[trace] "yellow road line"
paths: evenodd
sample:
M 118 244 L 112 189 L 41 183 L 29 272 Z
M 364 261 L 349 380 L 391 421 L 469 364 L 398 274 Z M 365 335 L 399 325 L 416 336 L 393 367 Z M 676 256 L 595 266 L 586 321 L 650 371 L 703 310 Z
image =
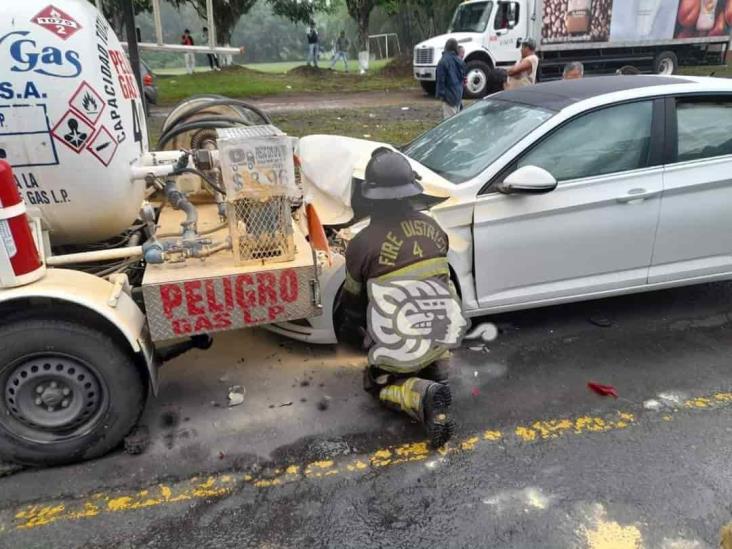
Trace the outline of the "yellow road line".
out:
M 638 423 L 636 414 L 626 411 L 618 411 L 604 416 L 585 416 L 535 421 L 526 425 L 520 425 L 509 431 L 487 430 L 470 436 L 434 451 L 430 450 L 426 442 L 411 443 L 379 449 L 370 454 L 336 460 L 326 460 L 300 464 L 293 464 L 258 475 L 243 475 L 223 474 L 191 479 L 171 484 L 162 484 L 143 490 L 132 492 L 100 493 L 78 500 L 51 502 L 25 506 L 14 512 L 8 510 L 0 511 L 0 517 L 9 512 L 13 515 L 8 522 L 0 523 L 0 535 L 9 530 L 26 530 L 64 521 L 73 521 L 103 515 L 151 508 L 178 503 L 224 497 L 243 486 L 250 485 L 256 488 L 268 488 L 305 479 L 318 479 L 344 475 L 353 475 L 406 463 L 424 461 L 453 454 L 468 454 L 489 446 L 511 441 L 521 444 L 538 442 L 565 436 L 579 436 L 590 433 L 600 433 L 626 429 Z M 703 411 L 732 406 L 732 393 L 715 393 L 692 398 L 682 403 L 680 408 L 662 416 L 663 421 L 672 421 L 675 413 L 681 411 Z

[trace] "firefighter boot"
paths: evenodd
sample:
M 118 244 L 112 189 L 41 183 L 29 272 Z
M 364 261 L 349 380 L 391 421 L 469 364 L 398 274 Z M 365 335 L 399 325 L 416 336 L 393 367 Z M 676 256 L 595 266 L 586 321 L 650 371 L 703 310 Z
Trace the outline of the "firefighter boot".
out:
M 444 385 L 449 385 L 450 363 L 450 358 L 448 357 L 436 360 L 417 373 L 420 377 L 420 378 L 429 380 Z
M 395 382 L 382 388 L 379 393 L 379 400 L 388 407 L 405 413 L 423 424 L 428 435 L 431 446 L 436 448 L 445 444 L 451 436 L 454 426 L 448 414 L 448 408 L 451 403 L 451 393 L 448 386 L 414 377 Z

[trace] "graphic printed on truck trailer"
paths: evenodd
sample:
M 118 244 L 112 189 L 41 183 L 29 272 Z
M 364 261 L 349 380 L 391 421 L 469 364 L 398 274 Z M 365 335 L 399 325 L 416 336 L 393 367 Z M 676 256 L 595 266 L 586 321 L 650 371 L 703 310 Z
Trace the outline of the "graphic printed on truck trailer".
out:
M 542 44 L 554 44 L 572 42 L 609 42 L 663 40 L 713 37 L 729 35 L 732 28 L 732 0 L 546 0 L 544 4 Z

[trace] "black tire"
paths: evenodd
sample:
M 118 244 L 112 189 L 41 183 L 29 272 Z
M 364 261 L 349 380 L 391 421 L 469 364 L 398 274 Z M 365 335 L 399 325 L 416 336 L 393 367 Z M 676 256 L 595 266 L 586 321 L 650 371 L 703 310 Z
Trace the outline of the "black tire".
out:
M 132 355 L 106 334 L 74 322 L 53 320 L 26 319 L 13 321 L 0 328 L 0 423 L 0 459 L 35 466 L 58 465 L 92 459 L 103 455 L 118 446 L 139 420 L 147 395 L 146 384 L 134 362 Z
M 466 67 L 466 77 L 467 81 L 464 94 L 465 97 L 471 99 L 479 99 L 497 90 L 492 89 L 491 83 L 495 80 L 492 67 L 488 63 L 478 60 L 472 60 L 467 62 Z
M 430 96 L 434 98 L 436 91 L 436 82 L 434 81 L 420 80 L 420 84 L 425 93 Z
M 671 75 L 676 73 L 679 65 L 678 63 L 678 59 L 675 53 L 671 51 L 664 51 L 659 53 L 654 60 L 653 69 L 655 74 L 666 75 Z

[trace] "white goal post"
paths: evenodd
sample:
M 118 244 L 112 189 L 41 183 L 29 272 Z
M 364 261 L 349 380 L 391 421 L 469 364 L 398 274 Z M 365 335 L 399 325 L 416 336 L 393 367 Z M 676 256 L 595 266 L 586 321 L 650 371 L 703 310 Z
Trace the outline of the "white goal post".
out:
M 395 51 L 399 55 L 401 55 L 401 48 L 398 35 L 397 33 L 385 33 L 383 34 L 369 35 L 369 51 L 372 53 L 378 52 L 379 58 L 383 58 L 387 59 L 390 58 L 390 52 L 392 56 Z M 372 47 L 372 43 L 375 43 L 376 48 Z

